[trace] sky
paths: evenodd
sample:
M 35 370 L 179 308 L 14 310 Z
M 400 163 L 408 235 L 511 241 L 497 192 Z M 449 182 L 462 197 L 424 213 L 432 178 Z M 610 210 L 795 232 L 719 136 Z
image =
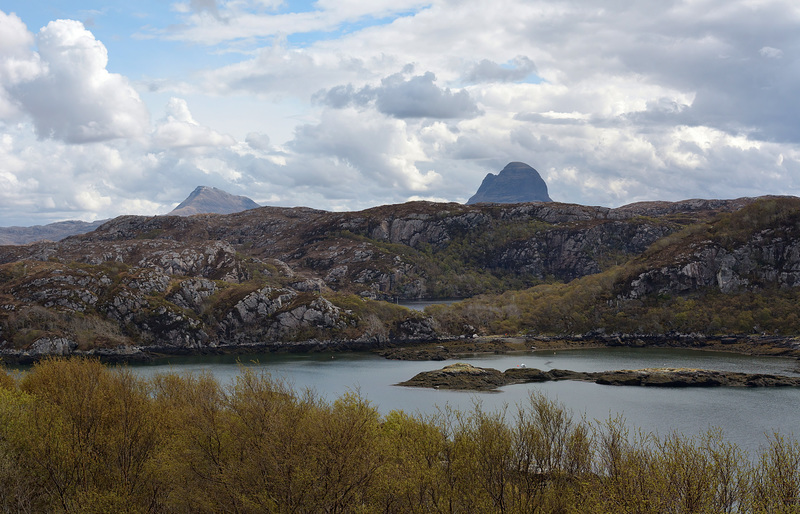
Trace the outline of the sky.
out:
M 0 226 L 26 226 L 70 219 L 89 221 L 127 214 L 154 215 L 167 213 L 200 185 L 217 187 L 265 205 L 302 206 L 339 211 L 417 200 L 466 202 L 488 172 L 497 173 L 510 161 L 523 161 L 538 170 L 555 201 L 614 207 L 637 201 L 800 194 L 800 4 L 795 0 L 303 0 L 142 0 L 136 1 L 4 0 L 0 5 Z

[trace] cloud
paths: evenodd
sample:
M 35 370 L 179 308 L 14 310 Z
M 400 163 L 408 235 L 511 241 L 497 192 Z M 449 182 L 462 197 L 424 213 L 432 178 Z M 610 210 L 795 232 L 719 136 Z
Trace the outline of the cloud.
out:
M 30 116 L 40 138 L 58 138 L 69 143 L 82 143 L 141 136 L 148 130 L 149 116 L 146 108 L 136 92 L 122 75 L 110 73 L 106 70 L 108 59 L 106 48 L 79 22 L 68 20 L 52 21 L 41 30 L 36 38 L 38 54 L 30 54 L 17 69 L 26 69 L 10 80 L 6 78 L 6 92 L 26 115 Z M 3 54 L 3 68 L 9 69 L 14 62 L 14 58 Z
M 487 59 L 483 59 L 472 66 L 467 72 L 464 78 L 465 82 L 474 83 L 511 82 L 524 80 L 537 71 L 534 62 L 525 56 L 517 56 L 511 62 L 506 65 L 502 65 Z
M 229 136 L 222 135 L 208 127 L 199 125 L 194 119 L 185 100 L 177 98 L 170 98 L 166 110 L 166 116 L 157 125 L 153 134 L 153 141 L 156 146 L 169 148 L 231 146 L 235 144 L 235 140 Z
M 373 103 L 379 112 L 401 119 L 413 118 L 460 119 L 478 117 L 482 112 L 466 90 L 454 92 L 447 88 L 441 88 L 435 85 L 436 76 L 431 72 L 427 72 L 421 75 L 406 79 L 404 73 L 394 74 L 383 79 L 378 87 L 366 86 L 357 90 L 351 85 L 334 87 L 327 91 L 319 92 L 314 96 L 317 101 L 334 108 L 342 108 L 350 106 L 364 106 Z
M 106 217 L 124 212 L 165 213 L 199 184 L 208 184 L 267 203 L 334 209 L 356 209 L 415 198 L 468 199 L 488 172 L 497 173 L 508 161 L 525 161 L 541 172 L 555 200 L 610 206 L 636 201 L 800 193 L 800 105 L 795 99 L 800 86 L 800 7 L 787 0 L 741 0 L 606 2 L 436 0 L 318 1 L 295 13 L 296 4 L 257 0 L 186 0 L 163 8 L 160 17 L 149 11 L 149 38 L 108 41 L 116 74 L 108 72 L 105 46 L 77 22 L 54 21 L 35 37 L 17 16 L 0 14 L 0 216 L 4 223 L 16 216 L 63 218 Z M 128 69 L 130 52 L 147 53 L 122 43 L 163 50 L 158 61 L 174 67 L 165 72 L 142 63 Z M 156 114 L 151 126 L 142 98 Z
M 759 54 L 764 57 L 772 59 L 779 59 L 783 57 L 783 51 L 779 49 L 767 46 L 766 46 L 759 49 Z
M 213 0 L 191 0 L 175 4 L 175 10 L 184 15 L 182 23 L 174 24 L 163 30 L 150 30 L 147 34 L 205 45 L 214 45 L 247 40 L 261 40 L 275 37 L 288 32 L 297 34 L 317 32 L 335 32 L 344 25 L 375 22 L 398 14 L 416 10 L 428 5 L 430 0 L 379 0 L 368 2 L 353 0 L 322 0 L 313 3 L 313 9 L 297 9 L 296 4 L 279 0 L 243 0 L 217 3 Z
M 393 196 L 408 196 L 414 192 L 427 191 L 442 178 L 435 171 L 421 172 L 414 163 L 427 159 L 421 142 L 417 139 L 404 121 L 390 118 L 374 112 L 359 112 L 352 109 L 326 110 L 317 125 L 303 125 L 297 128 L 295 137 L 290 146 L 296 156 L 295 161 L 302 161 L 305 156 L 327 159 L 330 164 L 317 171 L 316 178 L 335 189 L 344 186 L 358 191 L 366 183 L 385 191 L 394 190 Z M 332 174 L 326 173 L 326 169 L 339 170 L 343 165 L 349 168 L 357 178 L 351 181 L 341 181 L 338 170 Z
M 190 7 L 193 11 L 198 12 L 206 12 L 210 13 L 213 17 L 219 18 L 219 13 L 217 4 L 216 0 L 190 0 Z
M 270 147 L 270 140 L 269 135 L 253 132 L 247 134 L 245 141 L 252 149 L 257 150 L 268 150 Z
M 34 42 L 34 38 L 20 18 L 13 13 L 8 15 L 0 11 L 0 120 L 13 118 L 20 114 L 20 106 L 10 89 L 23 82 L 31 80 L 39 75 L 42 71 L 42 67 L 36 56 L 30 49 Z

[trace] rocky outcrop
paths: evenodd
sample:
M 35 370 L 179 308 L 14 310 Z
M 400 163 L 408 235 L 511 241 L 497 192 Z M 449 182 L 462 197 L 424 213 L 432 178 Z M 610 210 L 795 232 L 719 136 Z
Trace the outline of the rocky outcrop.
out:
M 310 339 L 326 335 L 331 336 L 347 328 L 355 325 L 357 321 L 350 312 L 343 310 L 321 296 L 310 296 L 291 289 L 266 287 L 249 294 L 235 304 L 218 323 L 215 329 L 216 338 L 221 345 L 264 345 L 286 341 Z
M 674 226 L 645 223 L 629 223 L 618 221 L 606 221 L 575 227 L 556 228 L 539 233 L 529 239 L 514 242 L 505 247 L 492 251 L 488 260 L 495 263 L 495 267 L 503 269 L 513 269 L 541 278 L 549 276 L 565 281 L 597 273 L 609 265 L 624 262 L 630 256 L 639 254 L 656 241 L 675 231 Z
M 217 287 L 214 281 L 206 279 L 198 278 L 191 278 L 186 280 L 181 281 L 179 286 L 167 296 L 167 299 L 180 308 L 191 310 L 199 314 L 203 313 L 205 301 L 217 292 Z
M 733 293 L 746 290 L 757 290 L 764 287 L 793 288 L 800 285 L 800 226 L 792 223 L 765 228 L 742 239 L 725 241 L 706 239 L 695 241 L 678 249 L 665 249 L 662 254 L 672 256 L 659 266 L 642 271 L 627 284 L 624 297 L 630 299 L 642 298 L 654 294 L 681 294 L 705 288 L 712 288 L 724 293 Z
M 506 385 L 507 381 L 502 372 L 491 368 L 482 368 L 464 363 L 455 363 L 438 370 L 422 372 L 409 380 L 398 384 L 402 386 L 465 390 L 493 390 Z
M 111 262 L 156 269 L 168 275 L 240 282 L 259 276 L 288 277 L 293 288 L 306 291 L 330 289 L 358 294 L 370 298 L 415 298 L 437 295 L 465 296 L 481 293 L 482 284 L 503 281 L 532 284 L 547 277 L 566 280 L 592 274 L 641 253 L 651 243 L 695 221 L 752 203 L 752 199 L 732 200 L 690 200 L 682 202 L 649 202 L 614 209 L 554 203 L 460 205 L 423 202 L 378 207 L 355 213 L 331 213 L 305 208 L 288 209 L 268 207 L 223 216 L 213 215 L 193 217 L 160 216 L 156 217 L 125 216 L 109 221 L 90 234 L 73 237 L 57 243 L 38 243 L 27 247 L 0 247 L 0 263 L 28 259 L 100 265 Z M 458 278 L 468 272 L 485 278 L 458 285 Z
M 680 368 L 659 368 L 597 372 L 584 372 L 556 369 L 545 371 L 533 368 L 513 368 L 503 372 L 490 368 L 481 368 L 463 363 L 457 363 L 438 370 L 423 372 L 409 380 L 398 384 L 403 386 L 469 390 L 491 390 L 507 385 L 525 383 L 567 380 L 588 381 L 603 385 L 661 387 L 800 387 L 800 377 L 765 374 L 760 374 Z

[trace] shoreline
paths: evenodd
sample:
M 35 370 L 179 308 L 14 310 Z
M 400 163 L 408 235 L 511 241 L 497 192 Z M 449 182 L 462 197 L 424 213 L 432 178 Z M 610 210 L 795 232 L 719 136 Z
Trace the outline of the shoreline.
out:
M 103 348 L 84 351 L 76 350 L 58 353 L 32 353 L 23 351 L 3 350 L 0 354 L 0 365 L 29 365 L 49 357 L 72 357 L 95 358 L 107 364 L 152 362 L 171 356 L 230 355 L 256 353 L 290 353 L 307 354 L 325 352 L 372 352 L 388 360 L 437 361 L 467 357 L 471 355 L 608 348 L 669 348 L 732 353 L 743 355 L 781 357 L 800 360 L 800 337 L 727 335 L 705 336 L 696 334 L 678 335 L 614 335 L 554 336 L 483 336 L 468 338 L 443 339 L 425 342 L 388 342 L 341 340 L 258 343 L 193 348 L 160 346 L 130 346 L 112 349 Z
M 668 336 L 617 335 L 611 336 L 550 337 L 544 336 L 525 337 L 517 336 L 486 336 L 470 339 L 462 339 L 410 345 L 399 345 L 377 352 L 384 357 L 397 360 L 423 360 L 438 361 L 482 353 L 508 353 L 514 351 L 548 351 L 608 348 L 669 348 L 736 353 L 741 355 L 782 357 L 800 359 L 800 339 L 793 337 L 727 335 L 723 336 Z

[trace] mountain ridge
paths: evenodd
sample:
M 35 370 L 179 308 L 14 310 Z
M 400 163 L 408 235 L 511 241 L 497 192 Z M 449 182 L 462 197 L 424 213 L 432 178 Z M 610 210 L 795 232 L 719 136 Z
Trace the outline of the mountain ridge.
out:
M 94 230 L 107 221 L 107 219 L 90 222 L 75 220 L 62 221 L 44 225 L 37 225 L 25 227 L 20 226 L 0 227 L 0 245 L 22 245 L 44 240 L 58 241 L 67 237 L 84 233 Z

